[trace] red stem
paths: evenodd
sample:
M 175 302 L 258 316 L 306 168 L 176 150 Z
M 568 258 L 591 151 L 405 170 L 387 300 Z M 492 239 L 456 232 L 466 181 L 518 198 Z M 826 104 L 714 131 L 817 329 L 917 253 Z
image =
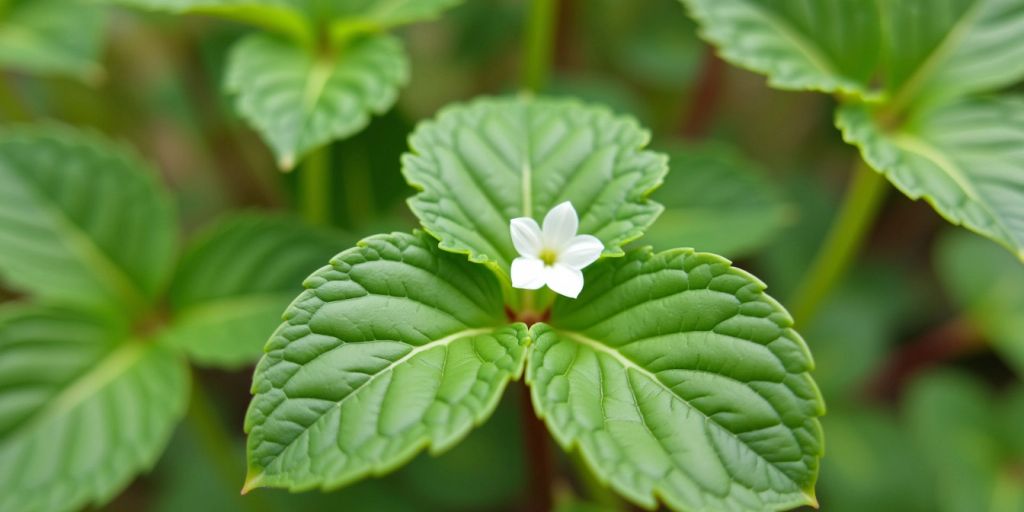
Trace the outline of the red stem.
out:
M 690 104 L 688 113 L 681 129 L 681 134 L 687 139 L 699 139 L 706 136 L 717 111 L 722 90 L 724 86 L 725 64 L 716 54 L 713 47 L 707 46 L 704 53 L 700 73 L 692 94 L 693 98 Z
M 519 387 L 521 402 L 521 421 L 524 441 L 527 457 L 527 480 L 528 484 L 524 510 L 531 512 L 543 512 L 550 511 L 553 506 L 552 486 L 554 478 L 553 463 L 549 437 L 545 426 L 542 421 L 538 419 L 532 405 L 529 388 L 521 383 Z

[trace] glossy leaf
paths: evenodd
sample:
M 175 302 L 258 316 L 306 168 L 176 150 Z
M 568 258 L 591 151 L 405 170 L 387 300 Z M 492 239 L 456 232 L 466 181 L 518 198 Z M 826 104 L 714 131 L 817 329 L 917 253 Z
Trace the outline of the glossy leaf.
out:
M 211 15 L 252 24 L 288 35 L 299 41 L 312 45 L 314 41 L 312 22 L 309 17 L 310 0 L 103 0 L 107 2 L 135 8 L 181 14 L 190 13 Z
M 989 237 L 1005 246 L 1024 259 L 1024 130 L 1024 97 L 999 97 L 967 100 L 919 112 L 896 131 L 886 131 L 872 116 L 870 111 L 862 107 L 848 106 L 839 110 L 836 121 L 846 141 L 858 146 L 865 161 L 888 178 L 895 186 L 912 199 L 924 198 L 946 219 Z
M 7 12 L 0 12 L 0 69 L 19 71 L 34 74 L 71 76 L 94 84 L 104 76 L 100 62 L 107 16 L 104 10 L 84 0 L 33 0 L 18 3 L 9 7 Z
M 396 102 L 399 88 L 407 82 L 409 73 L 407 58 L 399 40 L 385 33 L 356 39 L 333 56 L 318 56 L 295 44 L 266 35 L 251 35 L 237 43 L 230 54 L 225 87 L 229 93 L 236 95 L 236 109 L 262 136 L 272 149 L 282 169 L 290 169 L 304 156 L 317 147 L 358 132 L 369 123 L 371 115 L 384 113 Z
M 784 89 L 800 89 L 835 92 L 864 97 L 875 97 L 879 94 L 870 82 L 880 62 L 881 32 L 878 4 L 859 0 L 822 0 L 810 2 L 792 2 L 768 0 L 682 0 L 699 24 L 701 36 L 717 46 L 722 57 L 739 66 L 767 75 L 770 85 Z
M 663 209 L 646 196 L 660 184 L 667 170 L 665 156 L 643 149 L 650 136 L 630 118 L 618 117 L 603 108 L 584 105 L 570 100 L 541 99 L 522 96 L 484 99 L 446 109 L 435 119 L 421 124 L 410 138 L 411 153 L 403 156 L 403 173 L 411 185 L 422 191 L 409 200 L 410 205 L 428 231 L 440 239 L 441 249 L 468 254 L 471 261 L 486 263 L 507 276 L 511 260 L 516 256 L 509 233 L 509 219 L 526 216 L 540 219 L 555 205 L 569 199 L 579 214 L 579 232 L 596 236 L 605 244 L 604 256 L 622 255 L 621 245 L 640 236 Z
M 1024 45 L 1019 44 L 1024 37 L 1024 0 L 901 0 L 882 3 L 889 42 L 886 46 L 887 60 L 886 79 L 891 101 L 897 109 L 913 102 L 924 103 L 968 93 L 1002 88 L 1024 78 Z
M 270 340 L 254 377 L 254 397 L 247 415 L 249 473 L 245 489 L 263 486 L 287 487 L 292 490 L 338 487 L 371 474 L 378 475 L 398 467 L 427 446 L 435 454 L 450 448 L 492 413 L 508 381 L 521 375 L 527 332 L 522 324 L 506 325 L 501 287 L 488 269 L 467 263 L 463 257 L 442 252 L 427 234 L 395 234 L 367 238 L 356 247 L 340 254 L 305 281 L 306 289 L 288 309 L 285 321 Z
M 792 207 L 785 202 L 779 188 L 752 163 L 746 160 L 733 149 L 724 145 L 677 147 L 669 151 L 671 173 L 665 179 L 665 184 L 652 194 L 652 198 L 665 206 L 665 210 L 654 224 L 647 230 L 644 240 L 657 248 L 690 247 L 734 257 L 743 256 L 769 243 L 795 215 Z
M 176 354 L 154 344 L 127 340 L 128 334 L 78 314 L 40 308 L 26 307 L 0 312 L 0 440 L 0 511 L 72 511 L 90 504 L 102 505 L 122 490 L 136 474 L 151 467 L 161 453 L 187 402 L 188 368 Z
M 192 359 L 202 364 L 232 368 L 255 361 L 262 355 L 263 345 L 280 322 L 281 313 L 301 289 L 300 283 L 312 268 L 324 265 L 341 248 L 350 243 L 339 235 L 307 226 L 297 219 L 284 216 L 246 214 L 229 218 L 214 226 L 196 240 L 183 258 L 171 289 L 170 298 L 173 320 L 169 328 L 163 335 L 166 341 L 184 349 Z
M 965 232 L 954 232 L 943 237 L 936 248 L 935 258 L 938 274 L 951 298 L 962 308 L 967 317 L 1020 375 L 1024 375 L 1024 274 L 1024 267 L 1011 255 L 983 239 Z
M 0 129 L 0 247 L 0 278 L 41 298 L 96 307 L 119 308 L 121 315 L 139 310 L 151 302 L 164 285 L 173 264 L 176 225 L 169 200 L 154 178 L 152 170 L 132 153 L 98 136 L 55 125 Z
M 802 338 L 791 329 L 792 319 L 778 303 L 764 294 L 764 284 L 717 256 L 682 249 L 653 254 L 648 250 L 635 250 L 622 259 L 603 259 L 585 272 L 587 284 L 578 300 L 557 299 L 548 324 L 534 324 L 527 370 L 534 406 L 563 448 L 578 447 L 595 474 L 631 500 L 645 507 L 654 507 L 658 496 L 673 510 L 775 510 L 815 503 L 814 486 L 822 453 L 822 433 L 817 419 L 825 410 L 811 376 L 812 362 Z

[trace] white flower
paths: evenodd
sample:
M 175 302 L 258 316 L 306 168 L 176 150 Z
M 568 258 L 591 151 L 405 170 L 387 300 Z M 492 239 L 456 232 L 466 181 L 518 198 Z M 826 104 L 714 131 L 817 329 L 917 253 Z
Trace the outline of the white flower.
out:
M 583 289 L 584 279 L 581 270 L 598 259 L 604 248 L 600 240 L 590 235 L 577 235 L 578 216 L 571 203 L 567 201 L 552 208 L 544 218 L 542 230 L 532 218 L 524 217 L 512 219 L 510 223 L 511 236 L 514 246 L 520 255 L 511 264 L 512 287 L 532 290 L 547 286 L 557 293 L 575 299 Z

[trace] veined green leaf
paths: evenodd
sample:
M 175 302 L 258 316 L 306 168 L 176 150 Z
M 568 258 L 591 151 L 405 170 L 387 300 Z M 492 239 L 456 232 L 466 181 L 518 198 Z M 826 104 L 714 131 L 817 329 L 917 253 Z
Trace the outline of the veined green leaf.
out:
M 399 88 L 407 82 L 409 73 L 407 58 L 399 40 L 385 33 L 356 39 L 333 55 L 315 55 L 295 44 L 265 35 L 252 35 L 237 43 L 230 55 L 225 86 L 228 92 L 237 95 L 236 106 L 239 112 L 263 137 L 275 154 L 282 169 L 290 169 L 307 153 L 319 146 L 356 133 L 369 123 L 371 114 L 381 114 L 391 108 L 397 98 Z
M 881 29 L 877 3 L 860 0 L 819 0 L 808 2 L 765 0 L 682 0 L 699 24 L 701 36 L 717 46 L 722 57 L 739 66 L 767 75 L 770 85 L 784 89 L 805 89 L 840 93 L 869 98 L 877 96 L 878 92 L 870 82 L 878 66 L 881 43 Z
M 95 135 L 55 125 L 39 127 L 17 127 L 0 130 L 0 248 L 0 276 L 12 285 L 45 299 L 97 307 L 120 308 L 119 314 L 135 312 L 148 305 L 162 288 L 171 269 L 175 250 L 176 226 L 170 203 L 148 166 L 123 148 Z
M 280 314 L 301 290 L 300 284 L 311 268 L 321 266 L 349 242 L 339 235 L 305 225 L 300 220 L 285 216 L 244 214 L 229 218 L 215 225 L 194 242 L 181 262 L 170 292 L 173 322 L 163 336 L 164 340 L 183 349 L 198 363 L 226 367 L 236 367 L 257 360 L 262 353 L 262 346 L 280 322 Z
M 846 141 L 858 146 L 865 161 L 888 178 L 895 186 L 912 199 L 923 198 L 951 223 L 964 226 L 1003 244 L 1024 260 L 1024 125 L 1024 99 L 1017 96 L 966 100 L 918 112 L 897 130 L 888 132 L 874 119 L 867 108 L 846 105 L 837 112 L 836 122 Z
M 965 232 L 954 232 L 943 237 L 936 248 L 935 258 L 939 276 L 954 301 L 962 308 L 969 319 L 1017 372 L 1024 377 L 1024 281 L 1024 267 L 1009 254 L 981 238 Z
M 124 488 L 136 474 L 152 466 L 164 447 L 178 418 L 183 414 L 188 390 L 188 368 L 178 355 L 156 345 L 126 340 L 128 334 L 79 314 L 25 306 L 0 312 L 0 488 L 0 509 L 13 512 L 77 510 L 89 504 L 104 504 Z
M 630 118 L 614 116 L 609 110 L 569 101 L 523 97 L 489 98 L 447 108 L 434 120 L 422 123 L 410 138 L 411 153 L 402 156 L 403 173 L 410 184 L 421 191 L 408 202 L 429 232 L 439 238 L 441 249 L 468 254 L 471 261 L 487 263 L 507 277 L 511 260 L 517 255 L 510 237 L 509 220 L 518 217 L 542 218 L 553 206 L 569 199 L 579 213 L 579 232 L 597 236 L 605 245 L 605 256 L 621 256 L 621 245 L 642 235 L 663 208 L 646 196 L 659 185 L 667 170 L 665 156 L 643 149 L 650 136 Z
M 769 243 L 796 214 L 792 207 L 785 202 L 777 185 L 766 177 L 753 163 L 747 161 L 732 148 L 717 144 L 701 146 L 677 147 L 669 150 L 670 167 L 675 170 L 665 178 L 665 182 L 651 197 L 665 206 L 665 210 L 647 231 L 643 240 L 658 248 L 691 247 L 732 257 L 740 257 Z
M 205 14 L 248 23 L 287 35 L 298 41 L 312 46 L 315 41 L 312 23 L 309 17 L 309 0 L 102 0 L 111 3 L 136 8 L 182 14 L 186 13 Z
M 18 3 L 10 7 L 9 11 L 0 13 L 0 69 L 11 70 L 46 75 L 69 75 L 94 84 L 103 77 L 103 70 L 99 63 L 107 17 L 104 9 L 80 0 L 33 0 Z
M 628 253 L 624 259 L 603 259 L 585 271 L 586 285 L 577 301 L 559 297 L 553 305 L 549 324 L 534 324 L 527 370 L 534 406 L 560 444 L 567 449 L 577 447 L 596 475 L 632 501 L 653 508 L 658 497 L 677 510 L 775 510 L 815 503 L 814 487 L 823 446 L 818 418 L 825 409 L 810 374 L 812 359 L 801 337 L 791 329 L 792 319 L 778 303 L 763 293 L 765 285 L 718 256 L 681 249 L 654 254 L 647 248 Z
M 396 26 L 434 18 L 445 10 L 462 2 L 464 0 L 347 0 L 349 1 L 332 3 L 328 8 L 333 19 L 330 28 L 334 40 L 342 40 L 351 34 L 360 32 L 385 30 Z
M 1009 85 L 1024 78 L 1024 30 L 1024 0 L 896 0 L 881 3 L 889 41 L 886 47 L 886 84 L 891 96 L 890 108 L 898 110 L 912 103 L 932 102 L 968 93 L 995 89 Z
M 287 487 L 292 490 L 338 487 L 363 477 L 393 470 L 427 446 L 435 454 L 451 447 L 492 413 L 508 381 L 522 374 L 527 333 L 523 324 L 506 325 L 501 287 L 489 270 L 438 249 L 435 240 L 424 234 L 395 234 L 367 238 L 356 247 L 340 254 L 304 282 L 307 289 L 288 308 L 285 321 L 269 341 L 253 380 L 254 397 L 247 415 L 249 473 L 245 489 L 263 486 Z

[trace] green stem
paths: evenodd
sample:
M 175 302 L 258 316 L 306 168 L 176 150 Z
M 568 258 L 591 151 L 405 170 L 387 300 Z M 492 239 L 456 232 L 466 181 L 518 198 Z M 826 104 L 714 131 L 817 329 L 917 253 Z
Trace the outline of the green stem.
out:
M 832 288 L 843 275 L 856 255 L 881 206 L 887 186 L 887 179 L 858 158 L 842 205 L 823 244 L 797 290 L 791 303 L 790 311 L 798 324 L 807 324 L 811 320 Z
M 209 392 L 203 385 L 197 375 L 193 375 L 193 384 L 187 419 L 188 424 L 196 434 L 204 452 L 227 486 L 238 486 L 245 479 L 245 465 L 234 449 L 234 438 L 225 428 L 222 420 L 209 396 Z M 253 512 L 263 512 L 270 509 L 259 496 L 248 496 L 244 501 Z
M 305 219 L 310 223 L 316 225 L 327 225 L 331 224 L 330 211 L 331 185 L 330 166 L 330 145 L 328 144 L 317 149 L 307 158 L 306 162 L 299 171 L 301 210 Z
M 522 87 L 532 92 L 538 92 L 544 88 L 549 78 L 554 42 L 555 23 L 557 19 L 557 0 L 531 0 L 524 38 L 526 47 L 523 64 Z

